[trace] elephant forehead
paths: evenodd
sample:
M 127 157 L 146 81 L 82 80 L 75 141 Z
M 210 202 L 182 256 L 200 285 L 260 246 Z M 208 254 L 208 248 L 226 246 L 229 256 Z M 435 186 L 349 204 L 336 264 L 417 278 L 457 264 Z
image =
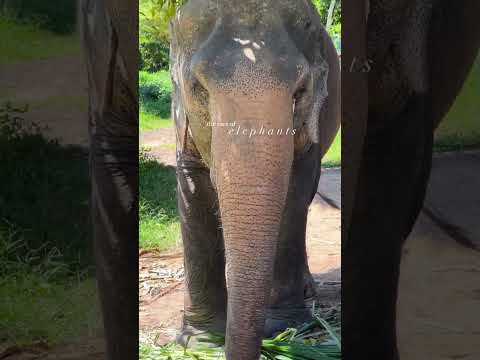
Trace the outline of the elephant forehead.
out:
M 258 29 L 267 29 L 270 33 L 281 27 L 291 30 L 297 29 L 303 32 L 313 30 L 321 26 L 318 15 L 312 5 L 307 0 L 244 0 L 240 1 L 226 0 L 190 0 L 179 10 L 172 22 L 172 29 L 179 39 L 179 45 L 188 48 L 195 48 L 207 39 L 216 26 L 221 22 L 223 31 L 235 32 L 243 28 Z M 242 36 L 237 37 L 243 41 Z M 312 24 L 316 25 L 311 28 Z

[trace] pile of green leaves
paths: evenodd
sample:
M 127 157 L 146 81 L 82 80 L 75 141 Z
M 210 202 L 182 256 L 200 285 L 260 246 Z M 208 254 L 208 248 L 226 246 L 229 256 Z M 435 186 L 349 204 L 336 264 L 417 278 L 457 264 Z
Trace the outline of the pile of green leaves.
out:
M 316 317 L 316 320 L 297 329 L 288 329 L 274 338 L 270 339 L 265 339 L 262 341 L 261 360 L 334 360 L 341 359 L 341 338 L 336 329 L 326 321 L 320 317 Z M 225 359 L 223 347 L 225 339 L 222 335 L 211 335 L 204 339 L 199 339 L 200 345 L 193 349 L 187 349 L 175 344 L 170 344 L 160 348 L 156 348 L 145 346 L 140 346 L 140 360 L 221 360 Z
M 50 0 L 46 1 L 32 0 L 0 0 L 0 15 L 15 19 L 20 22 L 34 23 L 44 29 L 60 34 L 72 33 L 75 29 L 77 16 L 76 7 L 76 0 Z

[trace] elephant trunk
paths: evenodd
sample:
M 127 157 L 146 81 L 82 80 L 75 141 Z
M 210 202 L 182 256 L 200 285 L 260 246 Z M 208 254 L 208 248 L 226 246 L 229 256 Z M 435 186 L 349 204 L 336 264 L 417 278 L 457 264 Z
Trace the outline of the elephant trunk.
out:
M 247 360 L 258 359 L 266 320 L 265 316 L 270 296 L 278 238 L 289 185 L 293 156 L 293 137 L 291 133 L 287 135 L 286 130 L 292 127 L 292 107 L 286 98 L 270 98 L 264 107 L 257 101 L 255 109 L 244 110 L 241 116 L 234 117 L 235 125 L 233 129 L 216 128 L 212 130 L 212 157 L 214 163 L 212 177 L 217 189 L 225 243 L 227 288 L 228 292 L 228 305 L 226 339 L 226 355 L 229 360 Z M 251 135 L 252 129 L 256 130 L 257 134 Z M 266 133 L 261 134 L 262 125 Z

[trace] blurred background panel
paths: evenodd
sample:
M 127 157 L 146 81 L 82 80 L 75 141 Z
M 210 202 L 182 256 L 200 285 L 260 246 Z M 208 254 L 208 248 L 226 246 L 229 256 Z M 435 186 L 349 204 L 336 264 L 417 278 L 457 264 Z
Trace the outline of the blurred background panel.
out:
M 88 125 L 88 100 L 87 77 L 77 23 L 77 5 L 75 0 L 38 1 L 34 0 L 0 0 L 0 7 L 0 108 L 0 236 L 0 359 L 53 358 L 103 359 L 103 347 L 101 319 L 97 298 L 94 263 L 92 251 L 89 210 Z

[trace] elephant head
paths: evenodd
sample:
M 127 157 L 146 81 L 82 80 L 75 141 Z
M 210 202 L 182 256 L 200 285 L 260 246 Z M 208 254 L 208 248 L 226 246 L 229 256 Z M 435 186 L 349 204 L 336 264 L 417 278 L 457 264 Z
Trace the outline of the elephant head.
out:
M 173 108 L 177 131 L 177 152 L 185 156 L 199 157 L 210 171 L 210 177 L 217 194 L 225 248 L 228 301 L 226 336 L 226 351 L 228 359 L 255 359 L 260 355 L 260 344 L 265 324 L 265 310 L 269 301 L 280 228 L 294 162 L 309 152 L 317 152 L 318 160 L 332 142 L 339 125 L 338 106 L 328 106 L 328 93 L 339 93 L 339 70 L 337 54 L 310 0 L 290 0 L 191 0 L 178 11 L 172 22 L 172 76 L 174 84 Z

